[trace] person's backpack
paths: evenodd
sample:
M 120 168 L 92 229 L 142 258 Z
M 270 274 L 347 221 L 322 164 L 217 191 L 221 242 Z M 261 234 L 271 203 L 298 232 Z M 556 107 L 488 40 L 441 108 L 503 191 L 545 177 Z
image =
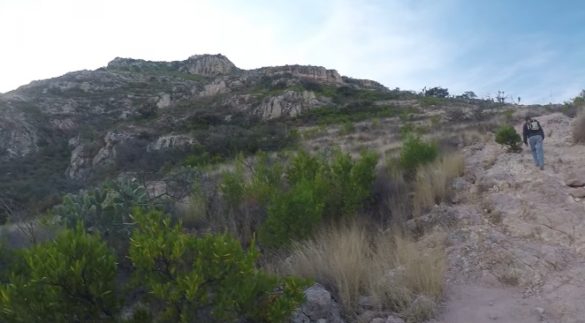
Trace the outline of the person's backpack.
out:
M 527 128 L 532 131 L 536 131 L 540 130 L 540 125 L 538 121 L 533 119 L 534 120 L 530 120 L 527 125 Z

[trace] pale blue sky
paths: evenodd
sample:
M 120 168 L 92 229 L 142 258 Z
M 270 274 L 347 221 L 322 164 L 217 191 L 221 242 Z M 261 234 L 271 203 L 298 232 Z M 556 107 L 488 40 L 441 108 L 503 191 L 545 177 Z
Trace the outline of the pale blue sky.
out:
M 391 88 L 419 90 L 426 86 L 445 86 L 454 94 L 473 89 L 480 97 L 495 96 L 498 89 L 515 98 L 520 96 L 525 103 L 561 102 L 577 95 L 585 86 L 585 2 L 564 0 L 385 0 L 311 0 L 286 1 L 270 0 L 168 0 L 162 1 L 134 0 L 0 0 L 0 34 L 2 42 L 0 53 L 0 92 L 6 92 L 33 80 L 58 76 L 73 70 L 99 68 L 116 56 L 160 60 L 182 60 L 193 54 L 223 53 L 239 67 L 248 69 L 271 65 L 296 64 L 320 65 L 338 70 L 343 75 L 376 80 Z

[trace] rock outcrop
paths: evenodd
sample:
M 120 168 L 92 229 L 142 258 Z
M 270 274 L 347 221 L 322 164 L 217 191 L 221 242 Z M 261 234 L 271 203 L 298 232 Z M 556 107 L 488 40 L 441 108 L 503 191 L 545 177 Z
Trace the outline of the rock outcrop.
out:
M 168 134 L 170 135 L 165 135 L 158 138 L 152 143 L 147 146 L 147 151 L 153 151 L 173 149 L 184 149 L 189 147 L 195 144 L 196 140 L 192 137 L 188 135 L 180 134 Z
M 0 106 L 0 161 L 27 156 L 38 149 L 38 136 L 36 127 L 28 122 L 22 113 L 6 108 L 2 109 Z
M 226 57 L 220 54 L 216 55 L 194 55 L 190 57 L 186 60 L 180 70 L 195 74 L 209 76 L 215 76 L 229 74 L 233 72 L 237 71 L 237 67 Z
M 287 117 L 294 117 L 310 109 L 326 105 L 330 101 L 325 99 L 318 99 L 314 93 L 309 91 L 297 92 L 299 91 L 286 91 L 279 95 L 265 98 L 256 109 L 256 114 L 261 116 L 263 120 L 268 120 L 286 116 Z
M 318 66 L 290 65 L 284 66 L 262 68 L 256 71 L 268 76 L 274 76 L 285 75 L 327 83 L 332 83 L 339 84 L 343 83 L 343 79 L 337 71 Z

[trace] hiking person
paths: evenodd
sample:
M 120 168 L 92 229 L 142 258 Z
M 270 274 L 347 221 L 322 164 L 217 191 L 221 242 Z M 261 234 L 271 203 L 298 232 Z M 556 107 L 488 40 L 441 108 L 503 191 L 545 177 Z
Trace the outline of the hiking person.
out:
M 523 128 L 523 141 L 525 145 L 529 144 L 535 164 L 542 170 L 544 169 L 544 162 L 543 147 L 544 133 L 542 127 L 538 121 L 530 116 L 526 116 L 525 121 Z

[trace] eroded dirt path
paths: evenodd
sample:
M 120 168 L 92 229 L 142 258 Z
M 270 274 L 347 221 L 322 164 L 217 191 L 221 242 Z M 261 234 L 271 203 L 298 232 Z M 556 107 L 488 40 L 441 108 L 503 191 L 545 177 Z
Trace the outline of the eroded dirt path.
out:
M 571 120 L 558 112 L 538 118 L 545 130 L 545 170 L 541 171 L 534 166 L 530 152 L 526 149 L 520 154 L 505 153 L 495 143 L 489 142 L 465 148 L 466 162 L 466 179 L 455 184 L 458 189 L 457 203 L 450 211 L 452 216 L 457 218 L 456 225 L 450 228 L 448 254 L 449 267 L 446 291 L 446 301 L 436 322 L 453 323 L 514 322 L 585 322 L 585 201 L 571 196 L 576 190 L 566 185 L 568 179 L 585 179 L 585 146 L 573 145 L 571 141 Z

